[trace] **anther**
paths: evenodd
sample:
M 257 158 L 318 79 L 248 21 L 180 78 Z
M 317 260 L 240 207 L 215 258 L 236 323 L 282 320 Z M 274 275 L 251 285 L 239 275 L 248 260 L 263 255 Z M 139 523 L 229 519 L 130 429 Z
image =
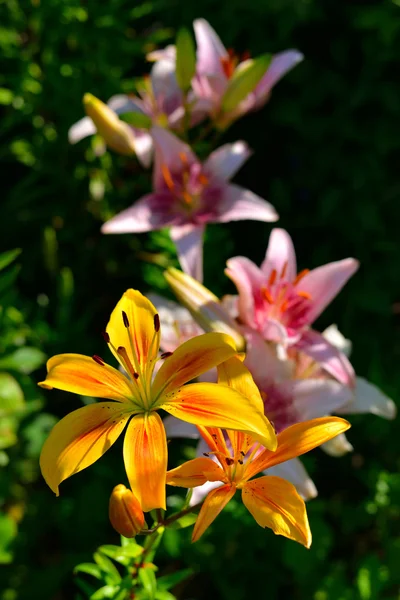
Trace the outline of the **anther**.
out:
M 174 353 L 170 352 L 165 352 L 160 355 L 161 360 L 162 359 L 165 359 L 172 355 Z
M 136 372 L 134 372 L 133 375 L 136 380 L 139 378 L 139 374 Z
M 296 278 L 294 279 L 293 284 L 294 285 L 298 284 L 301 279 L 310 272 L 309 269 L 305 269 L 303 270 L 297 274 Z
M 205 452 L 203 452 L 203 455 L 207 457 L 211 456 L 210 455 L 209 453 Z
M 226 457 L 225 460 L 227 465 L 230 466 L 234 463 L 234 459 L 232 458 Z
M 179 157 L 181 161 L 184 165 L 187 165 L 188 163 L 188 158 L 186 153 L 184 152 L 179 152 Z
M 303 291 L 296 291 L 297 295 L 305 299 L 310 300 L 312 299 L 312 297 L 310 293 Z
M 161 168 L 162 175 L 166 184 L 170 191 L 174 191 L 175 186 L 171 173 L 167 165 L 163 164 Z
M 277 276 L 277 272 L 276 269 L 272 269 L 269 280 L 269 284 L 270 286 L 274 284 L 275 281 Z
M 274 298 L 273 298 L 271 293 L 270 292 L 267 288 L 262 288 L 262 294 L 265 300 L 270 304 L 274 304 Z
M 284 265 L 281 272 L 280 278 L 283 279 L 285 277 L 287 270 L 288 265 L 288 261 L 285 261 Z
M 160 329 L 160 318 L 158 313 L 157 312 L 154 316 L 154 327 L 156 334 Z
M 129 328 L 130 325 L 129 322 L 127 315 L 125 311 L 122 311 L 122 315 L 124 326 L 127 328 Z
M 110 343 L 110 338 L 109 334 L 105 331 L 104 332 L 103 330 L 102 335 L 107 344 Z
M 96 363 L 102 366 L 106 365 L 102 358 L 97 355 L 93 355 L 92 358 Z

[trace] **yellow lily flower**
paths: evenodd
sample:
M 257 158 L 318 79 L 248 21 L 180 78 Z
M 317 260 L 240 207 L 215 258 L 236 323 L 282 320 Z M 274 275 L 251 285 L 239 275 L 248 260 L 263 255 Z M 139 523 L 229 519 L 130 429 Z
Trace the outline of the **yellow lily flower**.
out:
M 249 432 L 264 445 L 274 450 L 276 446 L 276 436 L 258 403 L 226 385 L 207 383 L 184 384 L 235 355 L 236 349 L 230 337 L 219 333 L 207 333 L 187 341 L 165 360 L 153 380 L 153 370 L 158 357 L 160 337 L 160 319 L 153 304 L 138 291 L 130 289 L 124 294 L 111 315 L 104 337 L 114 355 L 127 375 L 108 365 L 98 356 L 89 357 L 76 354 L 56 355 L 47 362 L 47 379 L 38 385 L 48 389 L 54 388 L 113 401 L 90 404 L 72 412 L 55 425 L 43 447 L 40 459 L 42 473 L 50 488 L 58 495 L 58 486 L 62 481 L 92 464 L 106 452 L 121 434 L 127 424 L 123 453 L 125 466 L 131 489 L 145 512 L 160 507 L 165 509 L 165 488 L 167 464 L 167 442 L 164 426 L 157 410 L 162 409 L 176 417 L 196 425 L 225 427 Z
M 215 459 L 200 457 L 187 462 L 167 473 L 167 484 L 175 486 L 191 488 L 210 482 L 221 482 L 221 486 L 209 492 L 200 510 L 193 532 L 192 541 L 197 541 L 235 494 L 237 490 L 241 490 L 243 502 L 258 524 L 264 528 L 269 527 L 277 534 L 299 542 L 308 548 L 311 544 L 311 534 L 304 502 L 292 484 L 285 480 L 275 476 L 264 476 L 251 479 L 266 469 L 301 455 L 329 440 L 349 429 L 350 425 L 346 420 L 335 417 L 324 417 L 296 424 L 286 429 L 277 436 L 278 445 L 275 452 L 263 447 L 249 435 L 236 431 L 223 432 L 220 428 L 206 427 L 197 427 L 210 449 L 210 453 Z M 251 387 L 256 385 L 243 376 L 238 378 L 237 373 L 240 364 L 238 358 L 232 358 L 219 367 L 219 381 L 223 381 L 242 391 L 244 384 Z

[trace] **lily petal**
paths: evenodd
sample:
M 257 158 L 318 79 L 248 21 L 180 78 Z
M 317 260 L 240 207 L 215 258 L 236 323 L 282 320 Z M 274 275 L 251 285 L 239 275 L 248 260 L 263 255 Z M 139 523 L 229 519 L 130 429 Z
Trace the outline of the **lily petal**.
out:
M 271 426 L 267 418 L 259 411 L 253 401 L 227 386 L 221 384 L 207 383 L 196 383 L 186 385 L 164 400 L 160 407 L 176 417 L 199 426 L 221 428 L 242 431 L 248 434 L 265 446 L 271 446 L 273 442 L 271 438 Z
M 184 463 L 180 466 L 167 472 L 167 484 L 180 487 L 191 488 L 202 485 L 208 481 L 215 482 L 226 482 L 227 480 L 225 473 L 218 464 L 209 458 L 199 457 Z
M 167 167 L 171 173 L 181 172 L 182 168 L 182 155 L 185 155 L 188 163 L 198 162 L 197 158 L 188 145 L 183 142 L 177 137 L 165 129 L 155 125 L 150 131 L 154 142 L 155 150 L 155 160 L 153 176 L 153 188 L 157 190 L 164 187 L 164 179 L 162 171 L 163 165 Z
M 340 457 L 348 453 L 353 451 L 353 447 L 348 440 L 345 434 L 342 433 L 335 437 L 331 440 L 325 443 L 320 448 L 329 455 L 335 457 Z
M 248 159 L 252 153 L 245 141 L 238 141 L 231 144 L 226 144 L 220 147 L 211 153 L 204 164 L 204 168 L 206 172 L 220 180 L 227 181 L 231 179 Z
M 235 355 L 236 353 L 236 348 L 232 339 L 227 335 L 219 333 L 207 333 L 195 337 L 185 342 L 177 348 L 171 356 L 165 359 L 154 380 L 153 385 L 154 394 L 158 396 L 162 393 L 164 396 L 182 386 L 189 381 Z
M 268 202 L 255 194 L 249 190 L 234 184 L 227 184 L 224 188 L 221 200 L 216 209 L 219 214 L 215 217 L 211 217 L 210 222 L 221 222 L 221 223 L 240 220 L 253 220 L 267 222 L 275 222 L 279 217 L 273 206 Z
M 321 333 L 325 339 L 342 352 L 348 357 L 350 356 L 352 349 L 352 343 L 349 339 L 345 338 L 343 334 L 339 330 L 336 324 L 332 324 Z
M 138 362 L 141 370 L 145 372 L 149 368 L 149 364 L 154 364 L 157 358 L 160 340 L 160 330 L 156 331 L 155 326 L 155 316 L 157 313 L 156 309 L 148 299 L 136 290 L 128 289 L 117 304 L 112 313 L 106 329 L 111 341 L 115 348 L 124 347 L 133 366 Z M 123 314 L 124 312 L 128 320 L 129 327 L 127 328 L 124 323 Z M 121 358 L 113 351 L 118 360 Z
M 82 395 L 92 396 L 98 398 L 106 398 L 120 402 L 128 402 L 133 401 L 133 390 L 127 378 L 118 370 L 106 364 L 100 364 L 90 357 L 77 354 L 61 354 L 53 357 L 47 362 L 47 369 L 48 373 L 45 381 L 38 384 L 43 388 L 48 389 L 54 388 Z
M 302 61 L 304 57 L 303 54 L 296 50 L 288 50 L 274 55 L 269 66 L 267 71 L 255 89 L 255 93 L 257 97 L 262 97 L 268 94 L 274 85 L 289 71 Z
M 303 379 L 293 381 L 293 388 L 294 408 L 301 417 L 302 420 L 307 420 L 325 416 L 335 412 L 340 412 L 341 407 L 343 407 L 353 398 L 353 392 L 349 387 L 342 384 L 337 381 L 325 379 Z
M 166 493 L 167 447 L 165 430 L 161 419 L 156 411 L 146 415 L 136 415 L 130 422 L 124 439 L 124 461 L 127 474 L 132 491 L 139 501 L 144 512 L 157 508 L 166 509 Z
M 278 449 L 274 452 L 267 450 L 262 451 L 252 462 L 248 463 L 245 475 L 246 479 L 251 479 L 254 475 L 271 467 L 306 453 L 350 428 L 350 424 L 345 420 L 338 417 L 324 417 L 295 424 L 287 428 L 278 434 Z
M 335 297 L 347 282 L 352 275 L 356 272 L 359 266 L 359 262 L 352 258 L 342 260 L 330 263 L 314 269 L 305 275 L 299 282 L 296 287 L 297 290 L 309 294 L 312 298 L 312 304 L 307 318 L 310 324 L 319 316 Z
M 296 255 L 292 240 L 286 230 L 279 228 L 274 228 L 271 232 L 265 258 L 261 265 L 261 269 L 265 276 L 269 278 L 274 269 L 279 276 L 284 271 L 284 281 L 292 281 L 295 279 L 297 272 Z
M 90 136 L 95 134 L 97 130 L 91 118 L 89 117 L 84 117 L 77 122 L 73 125 L 71 127 L 68 132 L 68 139 L 70 144 L 75 144 L 86 137 Z
M 130 207 L 122 211 L 104 224 L 101 229 L 102 233 L 109 234 L 134 233 L 139 233 L 161 229 L 165 227 L 169 227 L 179 223 L 182 219 L 178 212 L 174 210 L 175 200 L 169 192 L 156 192 L 144 196 L 137 201 Z
M 376 386 L 365 379 L 361 377 L 357 377 L 353 400 L 336 411 L 340 414 L 363 413 L 371 413 L 390 420 L 396 417 L 397 410 L 394 402 Z
M 203 501 L 206 496 L 213 490 L 220 487 L 224 484 L 219 481 L 214 481 L 212 482 L 208 481 L 200 486 L 193 488 L 189 502 L 189 506 L 194 506 L 199 503 Z
M 236 491 L 236 486 L 229 484 L 227 484 L 209 492 L 201 508 L 193 530 L 192 538 L 192 542 L 196 542 L 203 534 L 232 498 Z
M 315 484 L 309 476 L 305 468 L 300 460 L 296 458 L 294 458 L 270 468 L 266 471 L 263 472 L 268 475 L 275 475 L 288 481 L 294 485 L 299 493 L 305 501 L 317 497 L 318 493 Z
M 296 344 L 296 347 L 312 358 L 316 362 L 326 371 L 341 383 L 350 387 L 354 387 L 355 383 L 355 374 L 352 366 L 346 355 L 326 340 L 324 336 L 314 330 L 309 329 L 303 333 L 300 339 Z
M 40 455 L 40 465 L 43 476 L 49 486 L 55 494 L 59 495 L 58 485 L 72 475 L 77 473 L 94 463 L 110 448 L 120 435 L 132 413 L 126 407 L 119 404 L 102 402 L 88 405 L 74 411 L 63 418 L 54 426 L 44 444 Z
M 176 247 L 179 261 L 183 271 L 184 271 L 200 282 L 203 280 L 203 239 L 205 226 L 201 225 L 196 225 L 190 223 L 172 227 L 170 231 L 170 235 Z
M 276 535 L 281 535 L 297 542 L 309 548 L 311 544 L 312 538 L 304 502 L 297 492 L 295 487 L 287 481 L 278 477 L 268 476 L 263 476 L 245 484 L 242 491 L 242 500 L 246 507 L 260 526 L 271 528 Z
M 263 273 L 252 261 L 245 257 L 239 256 L 227 260 L 227 269 L 225 269 L 225 273 L 233 282 L 236 286 L 239 294 L 238 303 L 239 314 L 242 321 L 250 327 L 256 328 L 256 324 L 254 316 L 254 297 L 265 283 L 265 277 Z
M 228 53 L 219 37 L 215 31 L 205 19 L 196 19 L 193 23 L 197 47 L 197 71 L 201 74 L 207 74 L 219 76 L 226 79 L 221 60 L 227 57 Z
M 161 326 L 161 340 L 160 344 L 163 352 L 173 352 L 181 343 L 205 332 L 196 323 L 188 310 L 176 302 L 169 300 L 157 294 L 150 293 L 146 296 L 154 305 L 160 316 Z

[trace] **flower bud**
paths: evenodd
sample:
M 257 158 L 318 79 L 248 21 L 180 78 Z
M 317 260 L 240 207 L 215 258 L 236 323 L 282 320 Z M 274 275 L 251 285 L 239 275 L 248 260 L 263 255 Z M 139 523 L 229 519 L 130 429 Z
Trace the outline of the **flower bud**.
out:
M 88 93 L 84 95 L 83 102 L 86 114 L 91 118 L 97 130 L 98 134 L 102 136 L 108 147 L 120 154 L 127 155 L 131 155 L 135 154 L 134 135 L 130 126 L 126 123 L 120 120 L 115 112 L 100 100 L 91 94 Z
M 109 516 L 111 524 L 117 532 L 125 537 L 130 538 L 135 537 L 141 530 L 145 524 L 144 515 L 139 502 L 130 489 L 127 489 L 123 484 L 119 484 L 114 488 L 110 497 L 109 508 Z
M 164 274 L 166 279 L 180 303 L 188 309 L 197 323 L 207 332 L 214 332 L 225 333 L 232 337 L 239 352 L 245 349 L 245 340 L 235 322 L 223 307 L 218 299 L 213 293 L 200 283 L 189 275 L 171 267 L 167 269 Z
M 221 108 L 222 112 L 229 112 L 234 110 L 255 88 L 266 72 L 271 61 L 271 55 L 263 55 L 257 58 L 246 60 L 240 64 L 229 81 L 227 88 L 222 99 Z
M 190 88 L 192 79 L 195 74 L 196 68 L 196 53 L 192 36 L 188 30 L 182 27 L 178 32 L 176 42 L 176 79 L 179 86 L 182 91 L 187 92 Z

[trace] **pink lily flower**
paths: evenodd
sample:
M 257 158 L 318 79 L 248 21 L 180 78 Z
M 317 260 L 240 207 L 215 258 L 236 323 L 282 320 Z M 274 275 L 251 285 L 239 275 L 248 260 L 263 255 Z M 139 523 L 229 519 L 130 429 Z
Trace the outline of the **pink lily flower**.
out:
M 210 102 L 210 112 L 216 117 L 220 111 L 222 98 L 228 86 L 229 81 L 236 70 L 244 66 L 246 59 L 240 61 L 239 57 L 225 48 L 221 40 L 215 31 L 205 19 L 198 19 L 193 22 L 197 46 L 197 59 L 196 76 L 193 81 L 193 89 L 198 97 Z M 223 122 L 229 123 L 245 113 L 261 108 L 268 100 L 273 87 L 286 73 L 303 60 L 303 55 L 296 50 L 287 50 L 273 56 L 272 60 L 262 79 L 251 93 L 231 112 L 223 115 Z
M 151 131 L 155 147 L 155 160 L 153 176 L 153 192 L 141 198 L 132 206 L 105 223 L 102 228 L 103 233 L 139 233 L 169 227 L 171 236 L 177 248 L 178 256 L 183 270 L 200 280 L 202 279 L 202 248 L 204 228 L 207 223 L 226 222 L 234 220 L 250 219 L 269 222 L 277 220 L 278 216 L 272 205 L 246 189 L 228 182 L 250 156 L 250 150 L 244 141 L 225 145 L 212 152 L 203 165 L 188 145 L 163 128 L 153 127 Z
M 265 258 L 260 268 L 247 258 L 239 256 L 228 260 L 226 272 L 238 288 L 238 311 L 241 322 L 253 330 L 258 331 L 264 339 L 281 344 L 286 348 L 293 346 L 310 356 L 335 378 L 347 385 L 354 385 L 354 372 L 345 355 L 320 334 L 309 327 L 338 293 L 358 268 L 359 264 L 357 260 L 349 258 L 322 266 L 310 271 L 306 269 L 297 274 L 296 257 L 292 241 L 288 233 L 282 229 L 272 229 Z
M 179 130 L 184 116 L 183 95 L 178 86 L 175 75 L 175 59 L 172 60 L 166 53 L 165 58 L 156 62 L 151 69 L 150 76 L 145 78 L 143 87 L 139 92 L 139 96 L 119 94 L 112 97 L 107 103 L 108 107 L 118 115 L 129 113 L 140 113 L 148 116 L 154 124 L 171 129 Z M 133 143 L 138 160 L 146 167 L 150 166 L 153 156 L 153 139 L 149 131 L 135 127 L 131 127 L 133 135 Z M 91 118 L 87 116 L 76 123 L 69 130 L 69 140 L 73 145 L 88 136 L 96 133 L 96 127 Z M 208 105 L 201 100 L 191 97 L 188 99 L 192 104 L 190 126 L 199 123 L 207 114 L 206 109 Z

